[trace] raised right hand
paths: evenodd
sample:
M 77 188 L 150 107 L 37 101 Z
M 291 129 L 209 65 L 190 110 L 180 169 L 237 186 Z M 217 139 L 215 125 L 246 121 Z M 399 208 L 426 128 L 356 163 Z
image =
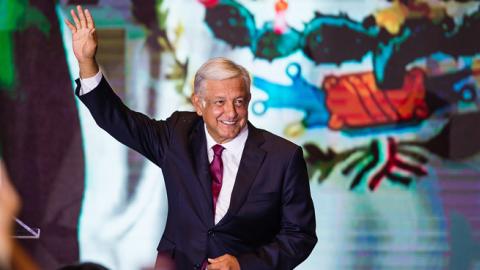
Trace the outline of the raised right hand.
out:
M 79 64 L 80 70 L 80 76 L 83 78 L 94 76 L 98 71 L 98 66 L 95 60 L 95 56 L 97 48 L 97 40 L 94 21 L 88 9 L 83 10 L 81 6 L 77 6 L 78 17 L 74 10 L 70 10 L 74 23 L 73 25 L 68 19 L 64 19 L 66 24 L 72 32 L 72 45 L 74 54 Z

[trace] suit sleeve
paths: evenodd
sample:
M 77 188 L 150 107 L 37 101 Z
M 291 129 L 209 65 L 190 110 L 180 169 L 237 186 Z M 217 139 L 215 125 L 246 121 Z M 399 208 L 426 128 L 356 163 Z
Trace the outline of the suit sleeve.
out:
M 306 166 L 300 146 L 291 159 L 288 166 L 283 184 L 283 188 L 281 206 L 281 220 L 280 229 L 273 242 L 260 247 L 253 253 L 242 254 L 237 258 L 240 264 L 242 270 L 254 269 L 258 270 L 269 269 L 283 270 L 292 269 L 306 259 L 313 249 L 317 241 L 315 230 L 316 226 L 314 208 L 310 193 L 309 180 Z
M 99 126 L 116 139 L 123 144 L 137 151 L 162 168 L 163 162 L 164 154 L 168 145 L 171 130 L 170 126 L 175 122 L 175 114 L 166 121 L 157 121 L 150 118 L 143 114 L 130 110 L 114 92 L 106 80 L 102 78 L 101 82 L 94 90 L 82 95 L 79 94 L 80 84 L 78 79 L 77 82 L 76 94 L 84 105 L 88 108 L 94 119 Z

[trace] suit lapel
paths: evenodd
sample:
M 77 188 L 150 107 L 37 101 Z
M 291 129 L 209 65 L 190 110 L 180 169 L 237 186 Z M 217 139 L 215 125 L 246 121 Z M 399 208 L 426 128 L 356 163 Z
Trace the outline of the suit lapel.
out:
M 211 187 L 211 179 L 209 171 L 208 156 L 206 146 L 206 138 L 204 130 L 204 121 L 199 121 L 190 136 L 190 140 L 193 157 L 192 158 L 196 172 L 196 176 L 200 183 L 202 195 L 198 194 L 202 197 L 201 200 L 207 203 L 201 203 L 203 213 L 202 217 L 205 217 L 205 223 L 208 227 L 212 227 L 214 222 L 213 211 L 213 205 Z
M 229 208 L 225 216 L 217 225 L 217 226 L 228 222 L 240 208 L 243 204 L 247 196 L 251 186 L 264 159 L 266 152 L 259 147 L 264 143 L 264 138 L 260 131 L 251 124 L 249 123 L 249 134 L 245 145 L 235 181 L 233 189 Z

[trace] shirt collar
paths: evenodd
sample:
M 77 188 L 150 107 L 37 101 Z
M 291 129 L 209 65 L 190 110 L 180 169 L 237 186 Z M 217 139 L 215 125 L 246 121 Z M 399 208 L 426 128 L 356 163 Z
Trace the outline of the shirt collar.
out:
M 226 149 L 224 150 L 231 151 L 235 156 L 239 156 L 242 154 L 244 146 L 248 137 L 248 123 L 240 132 L 235 138 L 228 142 L 223 144 L 220 144 Z M 217 144 L 215 141 L 208 132 L 206 125 L 207 124 L 204 124 L 205 134 L 206 134 L 207 146 L 207 150 L 210 150 L 213 146 Z

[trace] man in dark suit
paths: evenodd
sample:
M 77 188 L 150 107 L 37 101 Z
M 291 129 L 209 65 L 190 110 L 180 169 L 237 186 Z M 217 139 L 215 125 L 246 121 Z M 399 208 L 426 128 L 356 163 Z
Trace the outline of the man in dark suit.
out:
M 204 64 L 195 75 L 194 92 L 192 99 L 196 112 L 175 112 L 167 120 L 157 121 L 127 108 L 113 91 L 101 73 L 95 60 L 95 53 L 97 44 L 93 19 L 88 11 L 77 6 L 77 13 L 71 12 L 74 22 L 65 21 L 73 35 L 73 49 L 80 66 L 80 78 L 77 82 L 76 94 L 88 108 L 98 125 L 122 143 L 134 149 L 162 168 L 166 185 L 169 209 L 165 231 L 158 246 L 157 269 L 276 269 L 292 269 L 308 257 L 316 242 L 314 211 L 310 193 L 307 171 L 301 148 L 294 144 L 264 130 L 258 129 L 248 122 L 248 106 L 250 99 L 250 77 L 244 68 L 225 58 L 215 58 Z

